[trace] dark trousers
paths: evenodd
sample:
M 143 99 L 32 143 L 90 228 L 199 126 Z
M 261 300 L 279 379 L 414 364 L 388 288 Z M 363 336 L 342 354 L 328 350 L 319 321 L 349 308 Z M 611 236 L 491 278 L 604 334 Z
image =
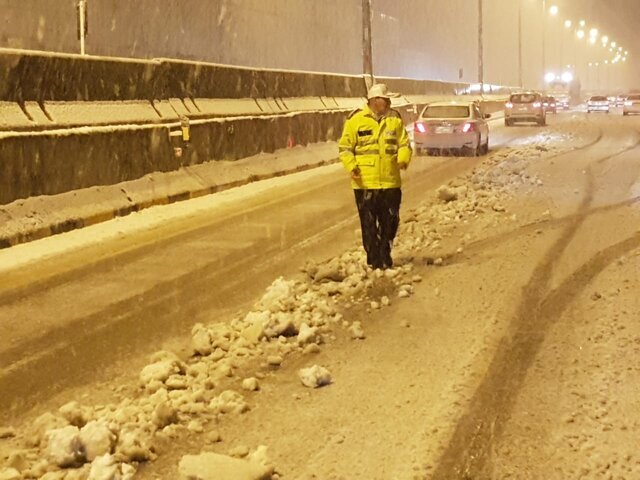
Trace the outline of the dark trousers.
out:
M 402 195 L 401 188 L 369 190 L 354 190 L 358 210 L 360 218 L 363 244 L 367 255 L 367 264 L 373 268 L 391 268 L 393 264 L 391 250 L 399 225 L 399 215 Z

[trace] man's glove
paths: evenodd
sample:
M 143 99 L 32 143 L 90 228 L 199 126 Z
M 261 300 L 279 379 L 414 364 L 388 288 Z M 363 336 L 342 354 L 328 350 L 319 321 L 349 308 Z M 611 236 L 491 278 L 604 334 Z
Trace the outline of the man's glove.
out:
M 351 171 L 351 179 L 355 181 L 361 180 L 361 173 L 359 168 L 357 167 Z

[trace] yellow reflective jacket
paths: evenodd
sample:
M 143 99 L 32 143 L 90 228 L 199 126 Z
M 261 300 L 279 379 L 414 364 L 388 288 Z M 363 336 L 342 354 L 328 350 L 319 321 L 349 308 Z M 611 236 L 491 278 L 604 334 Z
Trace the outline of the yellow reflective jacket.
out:
M 401 188 L 401 180 L 399 164 L 409 164 L 412 156 L 412 151 L 407 133 L 402 119 L 399 113 L 392 109 L 382 118 L 378 121 L 367 104 L 362 109 L 354 111 L 348 118 L 344 126 L 343 134 L 339 142 L 339 156 L 346 170 L 350 173 L 357 167 L 360 171 L 361 179 L 356 181 L 352 180 L 352 188 L 357 189 L 378 189 Z

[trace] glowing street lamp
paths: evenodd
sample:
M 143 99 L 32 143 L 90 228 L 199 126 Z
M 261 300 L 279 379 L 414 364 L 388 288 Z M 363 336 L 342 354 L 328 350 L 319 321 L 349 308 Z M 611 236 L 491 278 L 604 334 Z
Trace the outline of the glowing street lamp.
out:
M 549 11 L 552 16 L 556 16 L 559 12 L 559 7 L 555 5 L 554 5 L 550 7 Z
M 611 46 L 612 48 L 616 48 L 617 46 L 617 44 L 614 40 L 612 43 L 611 41 Z
M 570 72 L 564 72 L 561 77 L 561 80 L 565 83 L 570 83 L 572 82 L 574 78 L 572 73 Z
M 573 24 L 571 20 L 566 20 L 564 23 L 565 28 L 569 29 L 571 28 Z
M 580 20 L 579 24 L 581 28 L 582 27 L 585 27 L 586 23 L 586 21 L 584 20 Z
M 544 78 L 546 83 L 550 83 L 554 81 L 556 79 L 556 75 L 552 72 L 547 72 Z
M 594 45 L 596 43 L 597 39 L 596 37 L 590 37 L 589 42 L 590 44 Z
M 583 39 L 585 36 L 585 31 L 583 30 L 578 30 L 576 34 L 579 39 Z

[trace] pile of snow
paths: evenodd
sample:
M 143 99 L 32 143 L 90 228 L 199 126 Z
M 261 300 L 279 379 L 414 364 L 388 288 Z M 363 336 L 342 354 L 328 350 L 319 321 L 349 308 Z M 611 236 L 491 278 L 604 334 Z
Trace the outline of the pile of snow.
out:
M 298 375 L 303 385 L 309 388 L 318 388 L 332 383 L 332 378 L 330 372 L 326 368 L 316 365 L 299 370 Z
M 275 470 L 269 463 L 266 457 L 266 447 L 260 447 L 256 452 L 248 455 L 246 459 L 241 459 L 209 452 L 196 455 L 187 455 L 182 458 L 179 465 L 180 480 L 271 480 Z

